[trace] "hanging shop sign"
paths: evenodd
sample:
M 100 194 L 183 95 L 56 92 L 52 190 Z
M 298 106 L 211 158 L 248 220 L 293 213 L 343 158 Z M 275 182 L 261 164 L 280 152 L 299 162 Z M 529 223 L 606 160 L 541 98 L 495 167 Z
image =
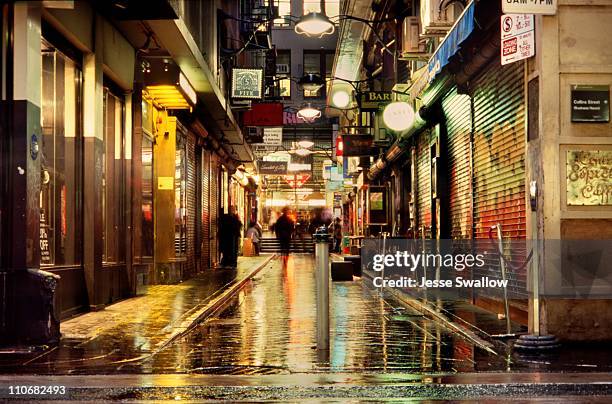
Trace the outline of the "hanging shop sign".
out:
M 180 69 L 171 59 L 159 58 L 146 58 L 148 68 L 144 74 L 145 88 L 148 95 L 154 103 L 163 108 L 170 109 L 189 109 L 197 104 L 197 93 L 186 77 L 180 70 Z
M 347 134 L 342 136 L 343 148 L 343 156 L 370 156 L 376 154 L 376 149 L 372 147 L 373 143 L 373 136 L 368 134 Z
M 393 101 L 391 92 L 381 91 L 366 91 L 361 94 L 361 99 L 360 106 L 361 110 L 377 110 L 381 107 Z
M 572 85 L 571 94 L 571 122 L 609 122 L 610 118 L 610 90 L 608 85 Z
M 288 163 L 285 161 L 267 161 L 260 160 L 258 163 L 258 170 L 259 174 L 266 175 L 287 175 L 287 169 Z
M 502 0 L 502 12 L 505 14 L 515 13 L 522 14 L 531 14 L 552 15 L 556 14 L 557 8 L 557 0 Z
M 501 16 L 500 25 L 501 23 L 501 64 L 504 65 L 512 63 L 531 57 L 535 55 L 535 31 L 534 16 L 529 14 L 508 14 Z
M 567 205 L 574 206 L 593 205 L 612 205 L 612 150 L 600 151 L 571 150 L 566 153 L 567 199 Z
M 263 92 L 263 69 L 234 68 L 232 71 L 232 90 L 231 94 L 232 98 L 243 99 L 261 99 Z
M 288 175 L 284 176 L 285 181 L 289 184 L 291 188 L 299 188 L 303 186 L 308 180 L 310 178 L 310 174 L 291 174 L 293 175 Z
M 293 163 L 293 162 L 288 164 L 288 171 L 293 172 L 300 172 L 304 173 L 306 172 L 311 173 L 312 171 L 312 166 L 311 164 L 301 163 Z
M 256 104 L 252 104 L 250 109 L 244 112 L 243 119 L 244 126 L 283 126 L 283 103 L 258 103 Z
M 267 127 L 263 129 L 263 144 L 269 146 L 282 146 L 282 141 L 283 127 Z

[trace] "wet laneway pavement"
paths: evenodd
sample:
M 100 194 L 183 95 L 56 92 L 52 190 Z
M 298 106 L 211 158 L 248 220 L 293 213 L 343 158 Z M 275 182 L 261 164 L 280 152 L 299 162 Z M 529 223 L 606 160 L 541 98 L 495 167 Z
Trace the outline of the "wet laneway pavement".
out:
M 64 328 L 65 337 L 59 347 L 40 354 L 2 361 L 1 373 L 76 374 L 171 374 L 235 374 L 350 373 L 452 374 L 460 372 L 499 371 L 609 371 L 606 350 L 599 347 L 568 348 L 556 355 L 543 357 L 518 356 L 501 342 L 494 343 L 491 349 L 406 305 L 387 293 L 382 295 L 367 278 L 331 283 L 330 350 L 327 358 L 316 351 L 316 315 L 314 261 L 312 255 L 295 255 L 285 259 L 278 257 L 265 264 L 265 256 L 246 262 L 236 271 L 224 271 L 173 287 L 182 289 L 182 293 L 157 292 L 157 300 L 145 297 L 112 306 L 104 312 L 85 315 L 70 321 Z M 226 287 L 236 283 L 238 279 L 244 279 L 242 288 L 198 322 L 196 316 Z M 259 265 L 263 268 L 248 279 L 244 277 Z M 197 326 L 188 327 L 195 320 Z
M 604 402 L 612 392 L 612 383 L 605 363 L 609 357 L 599 348 L 562 351 L 556 356 L 522 358 L 512 354 L 503 343 L 493 344 L 493 353 L 464 335 L 402 303 L 390 294 L 381 295 L 366 278 L 331 283 L 330 352 L 328 357 L 317 354 L 315 336 L 316 326 L 314 260 L 311 255 L 294 255 L 285 260 L 277 256 L 268 263 L 261 260 L 250 264 L 265 264 L 217 309 L 179 335 L 156 348 L 145 345 L 157 339 L 132 332 L 147 319 L 163 324 L 176 309 L 157 310 L 158 318 L 142 318 L 143 313 L 123 313 L 126 317 L 113 326 L 100 324 L 88 339 L 66 338 L 58 348 L 31 358 L 3 362 L 0 384 L 1 398 L 13 398 L 5 394 L 10 383 L 66 386 L 68 392 L 59 398 L 82 401 L 102 399 L 141 400 L 301 400 L 384 399 L 392 401 L 412 398 L 418 401 L 450 398 L 457 399 L 534 396 L 553 396 L 574 399 L 590 395 L 590 401 Z M 201 278 L 197 283 L 183 286 L 191 290 L 186 296 L 204 295 L 208 286 Z M 243 266 L 238 272 L 226 273 L 215 282 L 229 279 L 231 284 L 254 268 Z M 85 316 L 79 326 L 86 333 L 85 324 L 93 325 L 92 319 Z M 181 318 L 189 317 L 190 310 L 182 310 Z M 184 302 L 177 307 L 196 307 Z M 137 318 L 142 322 L 128 325 Z

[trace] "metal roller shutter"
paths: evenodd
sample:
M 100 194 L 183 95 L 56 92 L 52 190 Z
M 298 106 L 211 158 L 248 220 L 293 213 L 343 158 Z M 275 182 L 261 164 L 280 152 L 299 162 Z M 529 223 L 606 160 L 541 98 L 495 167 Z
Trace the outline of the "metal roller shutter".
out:
M 525 115 L 523 62 L 500 67 L 496 61 L 473 84 L 475 90 L 473 98 L 474 107 L 473 168 L 474 238 L 489 238 L 490 228 L 498 223 L 502 226 L 504 239 L 524 239 L 526 234 L 525 171 Z M 509 284 L 508 289 L 511 299 L 526 299 L 526 268 L 518 270 L 508 269 Z M 524 262 L 526 253 L 522 247 L 514 246 L 505 250 L 506 257 L 517 263 Z M 473 275 L 501 278 L 498 259 L 491 263 L 487 272 Z M 495 295 L 494 292 L 479 292 L 480 295 Z
M 502 226 L 504 238 L 526 238 L 525 193 L 525 112 L 523 82 L 523 63 L 516 63 L 500 68 L 492 65 L 474 84 L 475 91 L 474 98 L 475 129 L 474 138 L 474 238 L 488 238 L 490 227 L 500 222 Z
M 187 187 L 186 191 L 187 227 L 187 276 L 193 276 L 196 272 L 195 256 L 196 236 L 196 195 L 197 181 L 196 164 L 195 145 L 196 141 L 194 132 L 187 131 L 187 147 L 186 151 L 187 163 Z
M 211 265 L 210 260 L 210 201 L 211 197 L 210 192 L 210 154 L 207 150 L 202 150 L 201 179 L 201 227 L 202 231 L 201 236 L 201 262 L 204 269 L 210 268 Z
M 420 238 L 423 234 L 423 228 L 425 228 L 425 238 L 431 238 L 432 213 L 431 196 L 431 169 L 429 143 L 430 143 L 430 132 L 427 130 L 420 134 L 417 141 L 416 151 L 417 157 L 417 204 L 418 226 L 418 234 Z
M 472 202 L 471 157 L 471 133 L 472 129 L 471 108 L 470 96 L 458 94 L 455 87 L 442 101 L 442 107 L 446 121 L 447 137 L 447 155 L 448 161 L 446 174 L 448 183 L 449 199 L 449 208 L 448 217 L 444 219 L 450 221 L 450 236 L 454 239 L 461 239 L 472 238 L 472 214 L 471 210 Z
M 220 163 L 216 155 L 212 155 L 210 169 L 210 202 L 210 252 L 211 266 L 215 265 L 218 261 L 219 256 L 218 251 L 217 226 L 219 215 L 219 200 L 220 196 L 219 183 L 219 167 Z

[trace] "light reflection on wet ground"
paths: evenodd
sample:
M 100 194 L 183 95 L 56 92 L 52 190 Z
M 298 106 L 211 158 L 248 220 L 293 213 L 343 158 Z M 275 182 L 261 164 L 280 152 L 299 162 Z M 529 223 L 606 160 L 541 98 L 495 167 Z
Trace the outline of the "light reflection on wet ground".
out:
M 400 304 L 387 295 L 384 300 L 364 279 L 351 282 L 332 282 L 331 287 L 331 338 L 329 359 L 317 357 L 316 344 L 314 259 L 308 255 L 290 256 L 284 265 L 282 259 L 276 259 L 260 273 L 216 315 L 208 319 L 185 336 L 155 354 L 148 348 L 146 338 L 141 341 L 134 335 L 128 336 L 119 329 L 111 337 L 92 341 L 64 340 L 59 348 L 38 358 L 29 358 L 0 365 L 0 373 L 78 374 L 151 373 L 252 374 L 322 373 L 441 373 L 520 370 L 542 371 L 559 370 L 584 371 L 610 371 L 609 355 L 602 355 L 602 349 L 563 349 L 559 357 L 525 358 L 512 357 L 513 363 L 508 365 L 503 347 L 498 350 L 501 355 L 491 355 L 457 334 L 452 333 L 439 324 Z
M 263 272 L 231 302 L 227 309 L 217 317 L 209 319 L 189 335 L 146 362 L 152 370 L 164 372 L 186 372 L 252 374 L 311 372 L 447 372 L 475 370 L 475 349 L 473 345 L 417 313 L 381 299 L 377 291 L 371 289 L 362 281 L 331 283 L 331 328 L 329 361 L 317 357 L 315 334 L 315 292 L 313 260 L 310 256 L 290 256 L 286 266 L 279 265 Z

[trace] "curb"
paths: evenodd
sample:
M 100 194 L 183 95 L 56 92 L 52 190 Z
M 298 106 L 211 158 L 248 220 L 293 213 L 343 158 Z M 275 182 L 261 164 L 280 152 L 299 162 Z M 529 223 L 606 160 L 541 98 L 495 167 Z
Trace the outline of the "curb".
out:
M 494 345 L 490 342 L 483 339 L 474 333 L 474 332 L 451 320 L 443 314 L 439 312 L 430 304 L 422 302 L 403 293 L 402 292 L 386 288 L 385 292 L 391 295 L 402 304 L 414 309 L 439 322 L 445 327 L 450 330 L 458 333 L 471 342 L 490 353 L 496 355 L 500 355 L 493 349 Z M 374 278 L 367 271 L 363 271 L 364 276 L 371 280 Z
M 186 334 L 205 318 L 213 314 L 218 310 L 238 292 L 245 286 L 248 281 L 249 281 L 275 258 L 277 254 L 272 254 L 258 266 L 249 273 L 242 279 L 234 283 L 228 289 L 220 289 L 220 294 L 205 303 L 204 307 L 194 308 L 192 314 L 186 313 L 188 316 L 177 325 L 172 327 L 175 329 L 166 340 L 162 341 L 155 345 L 154 354 L 162 350 L 169 345 Z

